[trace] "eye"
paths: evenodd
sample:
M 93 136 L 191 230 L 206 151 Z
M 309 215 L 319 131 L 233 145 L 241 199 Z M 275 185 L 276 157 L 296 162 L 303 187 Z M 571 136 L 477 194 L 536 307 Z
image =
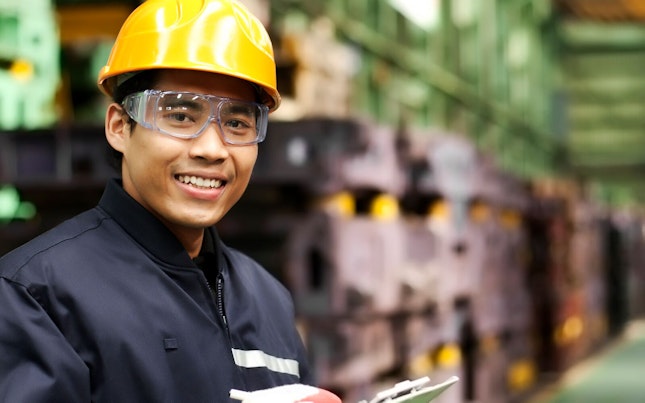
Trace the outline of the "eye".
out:
M 174 120 L 175 121 L 181 123 L 189 122 L 193 122 L 194 120 L 188 114 L 181 112 L 175 112 L 167 115 L 166 114 L 166 119 Z
M 252 106 L 242 103 L 231 102 L 224 105 L 224 106 L 220 112 L 220 117 L 223 125 L 229 129 L 237 131 L 244 130 L 255 130 L 256 113 Z
M 244 121 L 240 119 L 238 119 L 232 118 L 223 123 L 228 127 L 229 127 L 233 129 L 245 129 L 251 127 L 248 121 Z
M 161 110 L 159 116 L 164 123 L 168 125 L 179 126 L 185 126 L 194 124 L 202 119 L 202 108 L 196 107 L 193 105 L 167 105 L 159 109 Z

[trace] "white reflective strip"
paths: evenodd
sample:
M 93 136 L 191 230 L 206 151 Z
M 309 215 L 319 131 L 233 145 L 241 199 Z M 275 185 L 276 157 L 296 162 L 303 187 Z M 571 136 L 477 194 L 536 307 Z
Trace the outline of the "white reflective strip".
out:
M 248 350 L 232 349 L 232 353 L 236 364 L 241 367 L 250 368 L 265 367 L 275 372 L 285 373 L 299 377 L 299 364 L 296 360 L 281 358 L 269 355 L 260 350 Z

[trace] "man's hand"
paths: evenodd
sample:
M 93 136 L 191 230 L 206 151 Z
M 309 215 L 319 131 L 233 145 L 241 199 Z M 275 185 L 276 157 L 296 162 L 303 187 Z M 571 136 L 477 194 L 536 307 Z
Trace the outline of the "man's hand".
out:
M 242 401 L 242 403 L 342 403 L 341 399 L 337 396 L 329 391 L 312 386 L 300 384 L 290 384 L 251 392 L 247 392 L 234 389 L 230 390 L 230 398 Z

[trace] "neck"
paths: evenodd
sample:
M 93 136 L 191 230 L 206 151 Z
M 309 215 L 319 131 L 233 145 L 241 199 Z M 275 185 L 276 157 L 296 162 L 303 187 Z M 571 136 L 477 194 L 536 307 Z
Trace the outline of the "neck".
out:
M 184 247 L 189 255 L 191 259 L 197 257 L 201 249 L 204 237 L 204 229 L 192 229 L 188 230 L 184 230 L 179 232 L 174 232 L 175 235 Z

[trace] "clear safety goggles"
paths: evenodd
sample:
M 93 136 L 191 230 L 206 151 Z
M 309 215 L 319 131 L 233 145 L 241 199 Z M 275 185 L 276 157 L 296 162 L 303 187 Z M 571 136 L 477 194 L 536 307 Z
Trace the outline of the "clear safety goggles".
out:
M 221 135 L 226 143 L 234 145 L 247 145 L 259 143 L 265 139 L 268 120 L 268 106 L 259 103 L 242 101 L 223 97 L 186 92 L 147 90 L 128 95 L 124 98 L 122 105 L 127 114 L 136 122 L 144 127 L 172 136 L 185 139 L 195 138 L 202 134 L 211 122 L 216 122 L 220 130 Z

